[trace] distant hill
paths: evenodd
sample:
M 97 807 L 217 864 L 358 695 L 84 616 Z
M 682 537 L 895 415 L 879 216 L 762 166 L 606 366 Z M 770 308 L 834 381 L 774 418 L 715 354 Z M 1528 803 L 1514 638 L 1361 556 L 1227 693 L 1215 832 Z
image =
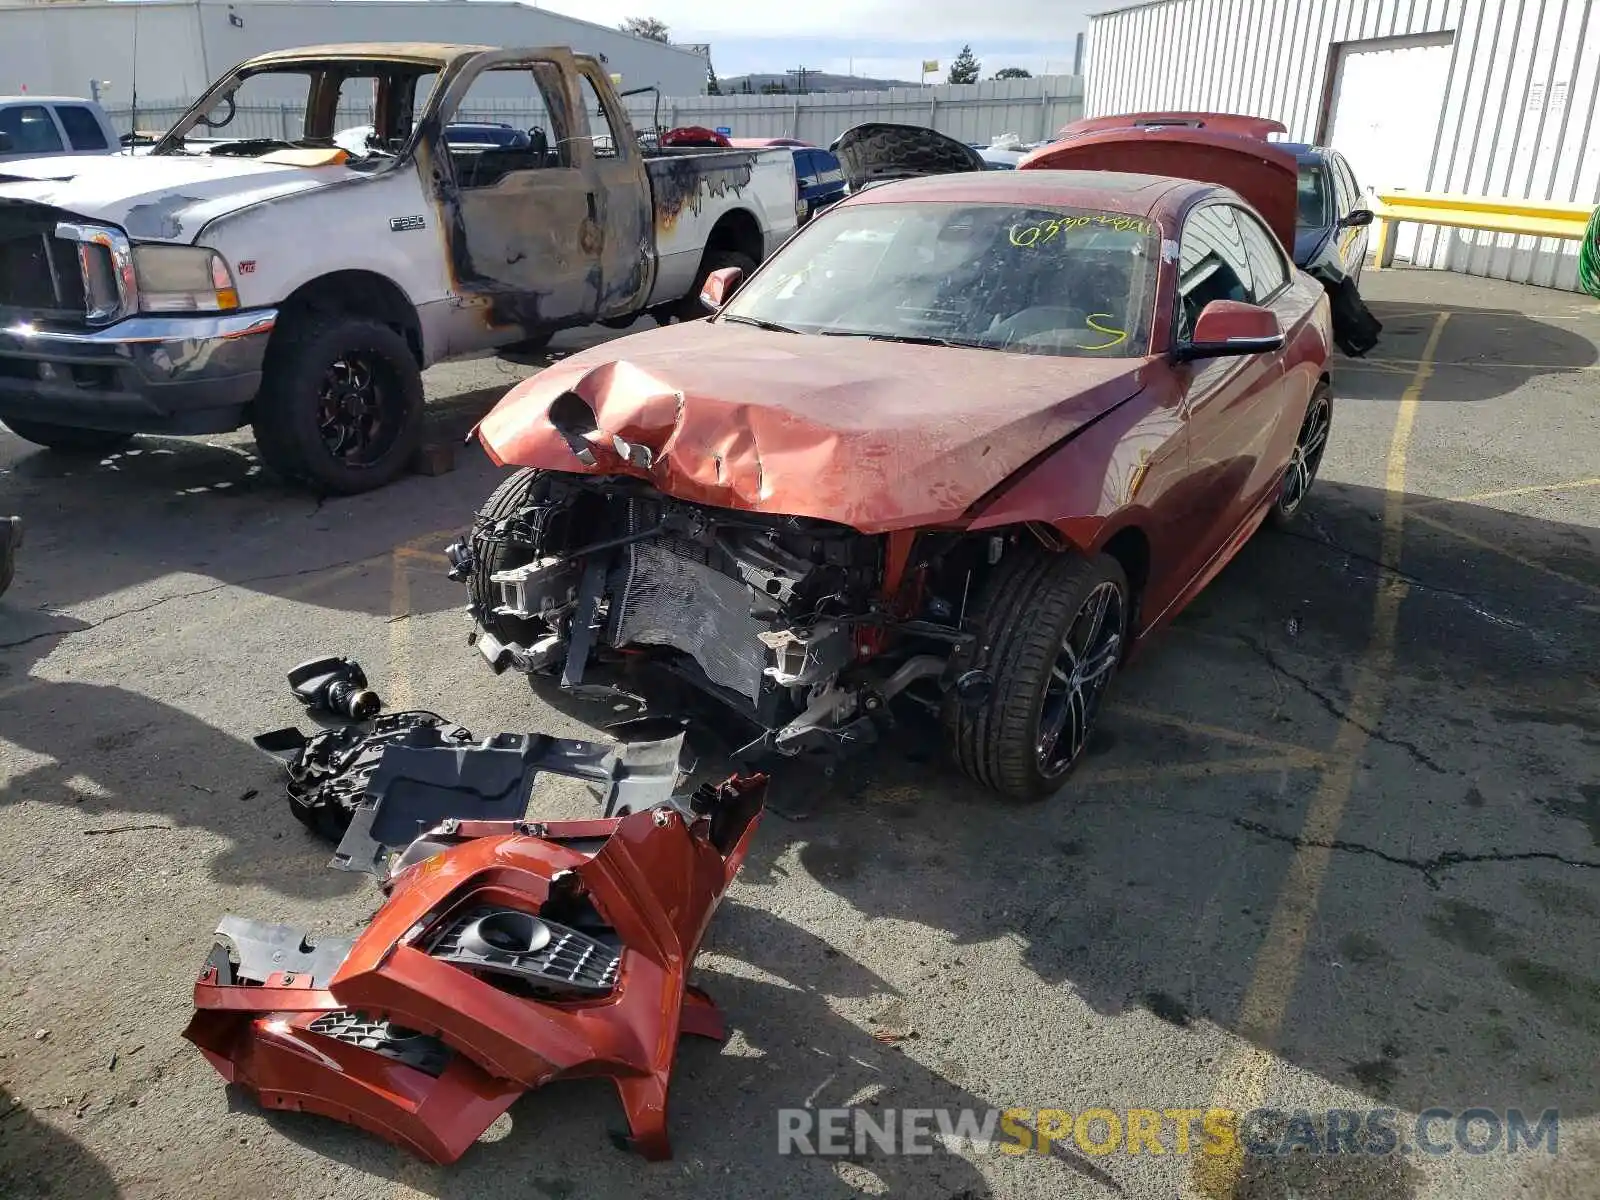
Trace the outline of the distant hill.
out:
M 899 87 L 919 87 L 918 81 L 890 80 L 834 74 L 819 71 L 806 73 L 806 92 L 884 91 Z M 780 83 L 792 91 L 796 88 L 796 77 L 788 74 L 753 74 L 719 79 L 722 94 L 744 93 L 747 82 L 752 93 L 760 93 L 764 86 Z

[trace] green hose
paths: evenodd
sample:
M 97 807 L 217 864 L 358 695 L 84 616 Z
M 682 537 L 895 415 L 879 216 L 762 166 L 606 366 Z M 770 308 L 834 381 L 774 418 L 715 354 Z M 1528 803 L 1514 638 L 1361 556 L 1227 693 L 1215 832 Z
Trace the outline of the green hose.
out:
M 1600 299 L 1600 208 L 1597 208 L 1589 221 L 1586 234 L 1579 253 L 1579 282 L 1583 290 Z

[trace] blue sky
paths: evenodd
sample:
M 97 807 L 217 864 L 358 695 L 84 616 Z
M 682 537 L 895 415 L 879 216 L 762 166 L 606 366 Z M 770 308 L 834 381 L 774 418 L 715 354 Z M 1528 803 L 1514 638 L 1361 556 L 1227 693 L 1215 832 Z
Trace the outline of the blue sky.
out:
M 970 43 L 982 64 L 984 79 L 1003 66 L 1021 66 L 1036 74 L 1071 72 L 1075 34 L 1088 28 L 1087 14 L 1120 6 L 1116 0 L 886 0 L 807 0 L 795 5 L 746 0 L 536 0 L 541 7 L 611 26 L 628 16 L 654 17 L 667 23 L 673 41 L 710 43 L 714 68 L 722 76 L 779 71 L 800 66 L 845 74 L 853 66 L 856 74 L 917 80 L 922 59 L 938 59 L 943 73 L 964 43 Z

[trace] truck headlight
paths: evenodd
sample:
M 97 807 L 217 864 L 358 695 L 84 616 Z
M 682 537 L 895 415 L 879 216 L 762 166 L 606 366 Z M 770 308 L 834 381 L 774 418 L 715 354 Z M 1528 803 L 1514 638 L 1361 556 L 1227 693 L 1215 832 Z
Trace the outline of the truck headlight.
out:
M 241 306 L 228 263 L 216 251 L 202 247 L 158 245 L 136 245 L 133 249 L 133 258 L 138 285 L 140 311 L 150 313 L 231 311 Z

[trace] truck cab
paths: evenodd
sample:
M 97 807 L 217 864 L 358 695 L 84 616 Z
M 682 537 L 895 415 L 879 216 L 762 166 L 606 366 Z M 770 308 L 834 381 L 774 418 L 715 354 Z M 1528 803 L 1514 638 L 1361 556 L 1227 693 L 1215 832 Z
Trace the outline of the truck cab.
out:
M 257 56 L 224 75 L 144 154 L 90 160 L 47 156 L 0 165 L 0 418 L 17 434 L 55 449 L 104 452 L 137 433 L 212 434 L 251 424 L 267 465 L 320 492 L 357 492 L 383 485 L 407 468 L 422 434 L 422 369 L 471 352 L 537 350 L 559 329 L 601 322 L 623 325 L 648 312 L 662 322 L 699 316 L 697 294 L 712 269 L 758 263 L 797 226 L 795 171 L 787 151 L 687 150 L 647 155 L 602 64 L 568 49 L 383 44 L 317 47 Z

